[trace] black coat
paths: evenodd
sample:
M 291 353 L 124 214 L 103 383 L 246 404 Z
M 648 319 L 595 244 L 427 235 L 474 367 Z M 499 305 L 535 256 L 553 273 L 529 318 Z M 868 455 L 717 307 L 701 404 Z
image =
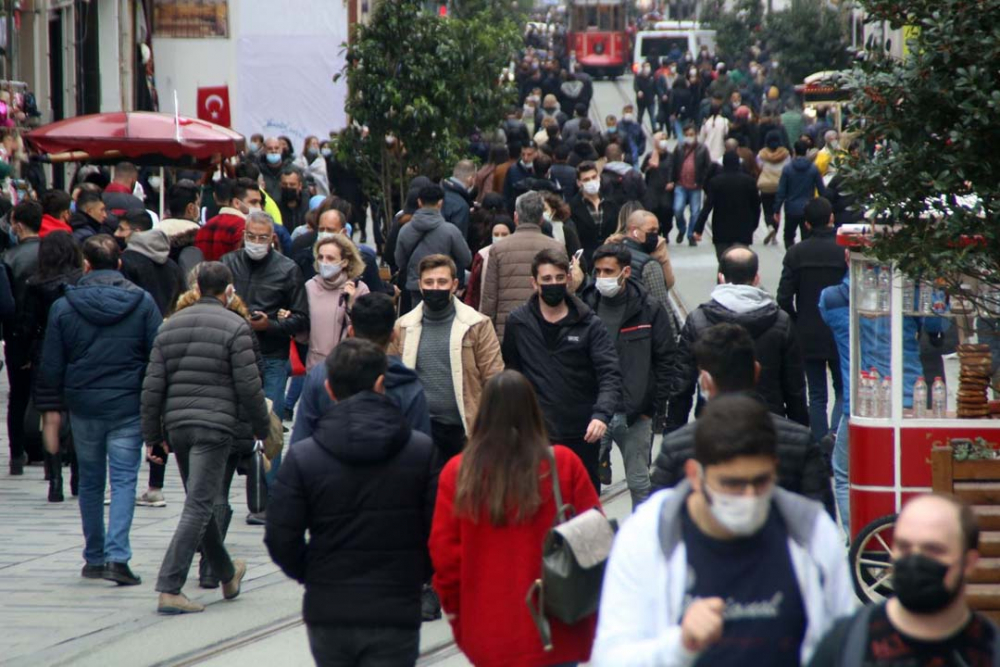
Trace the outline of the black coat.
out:
M 550 178 L 555 182 L 559 184 L 563 198 L 568 201 L 577 195 L 578 190 L 576 174 L 576 169 L 567 163 L 556 163 L 551 166 L 549 174 Z
M 549 346 L 543 331 L 542 316 L 536 295 L 511 313 L 506 322 L 502 351 L 506 368 L 519 371 L 527 377 L 536 390 L 551 441 L 561 443 L 581 442 L 591 419 L 598 419 L 608 424 L 621 403 L 622 381 L 617 353 L 604 325 L 592 310 L 576 297 L 568 296 L 569 314 L 559 324 L 559 331 L 553 347 Z
M 136 251 L 126 249 L 121 256 L 121 273 L 129 280 L 146 291 L 153 297 L 162 316 L 166 317 L 173 309 L 180 294 L 186 291 L 186 278 L 177 263 L 167 257 L 164 263 L 158 263 L 146 255 Z
M 712 238 L 714 244 L 726 244 L 737 243 L 751 245 L 760 217 L 760 195 L 754 178 L 738 168 L 734 171 L 723 171 L 709 181 L 706 187 L 707 197 L 694 228 L 694 233 L 702 234 L 709 215 L 714 210 L 712 229 Z
M 444 202 L 440 213 L 445 220 L 455 225 L 462 233 L 468 243 L 469 237 L 469 229 L 470 213 L 473 201 L 468 190 L 450 179 L 446 179 L 441 182 L 441 186 L 444 191 Z
M 814 440 L 809 428 L 773 414 L 772 419 L 777 434 L 778 484 L 786 490 L 806 496 L 822 503 L 830 514 L 834 517 L 834 506 L 830 482 L 830 472 L 821 449 Z M 653 491 L 674 487 L 685 478 L 684 464 L 686 460 L 694 457 L 696 422 L 686 425 L 664 437 L 661 448 L 651 471 L 651 480 Z
M 677 117 L 683 124 L 689 121 L 693 121 L 696 117 L 698 109 L 698 105 L 696 100 L 690 89 L 674 87 L 671 91 L 670 96 L 669 115 Z
M 675 392 L 680 380 L 677 353 L 676 337 L 671 318 L 661 306 L 650 298 L 641 284 L 633 277 L 626 282 L 626 304 L 615 347 L 619 360 L 623 383 L 622 396 L 618 411 L 625 414 L 630 425 L 641 415 L 650 417 L 665 414 L 668 398 Z M 596 314 L 602 297 L 592 281 L 581 293 L 581 298 Z
M 738 324 L 745 327 L 754 340 L 756 361 L 762 365 L 757 390 L 773 413 L 793 420 L 805 426 L 810 425 L 805 394 L 805 380 L 800 351 L 791 318 L 772 301 L 757 309 L 736 313 L 713 299 L 690 312 L 681 333 L 680 358 L 685 366 L 683 376 L 686 381 L 680 394 L 687 399 L 689 409 L 698 373 L 692 350 L 693 343 L 707 328 L 723 322 Z
M 142 427 L 144 441 L 150 445 L 159 444 L 170 430 L 181 427 L 196 427 L 224 432 L 235 437 L 240 434 L 242 421 L 250 421 L 255 436 L 261 439 L 266 437 L 270 423 L 251 330 L 244 318 L 228 309 L 216 297 L 202 297 L 199 302 L 179 311 L 163 324 L 154 341 L 142 388 Z
M 286 452 L 275 484 L 271 487 L 264 541 L 272 558 L 288 576 L 305 585 L 303 614 L 306 624 L 381 626 L 419 628 L 421 621 L 421 589 L 429 574 L 428 541 L 434 506 L 435 485 L 432 474 L 432 442 L 429 437 L 410 428 L 396 406 L 385 396 L 366 391 L 334 404 L 322 417 L 311 438 L 294 443 Z
M 659 165 L 655 168 L 649 168 L 649 154 L 643 159 L 642 170 L 645 176 L 646 190 L 643 202 L 647 210 L 656 213 L 673 212 L 673 192 L 666 189 L 666 185 L 672 180 L 672 153 L 661 153 Z
M 830 329 L 820 316 L 818 305 L 822 290 L 829 286 L 841 284 L 847 270 L 844 249 L 837 245 L 834 227 L 814 228 L 810 237 L 789 249 L 784 256 L 782 272 L 777 294 L 777 302 L 795 323 L 803 358 L 807 360 L 838 360 L 838 351 Z
M 846 192 L 842 174 L 836 174 L 827 187 L 827 196 L 833 208 L 835 226 L 839 228 L 841 225 L 861 223 L 864 221 L 864 213 L 857 204 L 857 199 L 856 195 Z
M 696 183 L 699 187 L 703 187 L 708 179 L 709 174 L 712 163 L 711 157 L 707 147 L 701 143 L 695 145 L 695 177 Z M 685 157 L 685 144 L 679 143 L 674 152 L 672 161 L 673 173 L 671 181 L 679 186 L 680 177 Z
M 594 219 L 590 212 L 589 205 L 581 192 L 570 201 L 571 218 L 576 228 L 582 246 L 584 250 L 584 259 L 588 264 L 594 251 L 605 242 L 608 236 L 614 234 L 617 228 L 617 219 L 620 208 L 611 199 L 603 199 L 600 225 L 595 224 Z
M 30 334 L 23 326 L 23 311 L 26 299 L 29 279 L 37 273 L 40 242 L 39 237 L 31 237 L 23 240 L 17 245 L 7 249 L 3 255 L 3 268 L 7 274 L 15 304 L 15 316 L 5 320 L 3 328 L 4 352 L 8 364 L 20 367 L 30 360 L 32 342 Z
M 262 310 L 269 318 L 268 330 L 257 332 L 263 355 L 267 358 L 287 359 L 291 337 L 298 333 L 309 331 L 309 309 L 301 272 L 293 260 L 272 249 L 265 258 L 259 261 L 251 260 L 243 249 L 225 254 L 221 260 L 233 273 L 236 292 L 246 304 L 251 313 Z M 277 314 L 280 309 L 291 310 L 291 316 L 279 321 Z

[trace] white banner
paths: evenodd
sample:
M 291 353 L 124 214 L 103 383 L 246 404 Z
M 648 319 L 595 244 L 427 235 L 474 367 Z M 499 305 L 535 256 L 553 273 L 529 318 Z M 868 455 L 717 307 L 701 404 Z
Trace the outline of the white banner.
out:
M 296 152 L 300 152 L 303 139 L 308 135 L 327 136 L 329 131 L 342 129 L 346 124 L 344 106 L 347 90 L 346 81 L 333 82 L 332 77 L 342 69 L 344 62 L 342 44 L 346 39 L 346 22 L 340 27 L 344 34 L 330 34 L 319 36 L 260 35 L 239 38 L 237 52 L 238 99 L 235 129 L 248 137 L 257 131 L 267 136 L 284 135 L 292 139 Z

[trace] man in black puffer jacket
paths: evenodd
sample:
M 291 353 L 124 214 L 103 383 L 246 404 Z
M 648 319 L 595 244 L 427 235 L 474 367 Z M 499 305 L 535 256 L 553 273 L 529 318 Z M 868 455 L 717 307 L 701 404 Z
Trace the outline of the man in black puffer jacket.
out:
M 271 493 L 264 541 L 272 558 L 288 576 L 305 585 L 303 614 L 316 664 L 353 664 L 362 652 L 371 664 L 414 664 L 418 658 L 422 584 L 430 574 L 427 545 L 434 505 L 431 438 L 410 428 L 394 403 L 383 394 L 387 361 L 384 351 L 371 341 L 351 337 L 336 346 L 325 362 L 328 373 L 326 387 L 335 403 L 321 419 L 311 437 L 296 443 L 289 451 Z
M 771 295 L 759 287 L 758 258 L 747 246 L 737 245 L 724 252 L 720 260 L 719 285 L 712 291 L 712 299 L 690 313 L 681 332 L 680 361 L 684 366 L 679 393 L 671 398 L 667 433 L 686 423 L 692 405 L 698 373 L 691 347 L 706 329 L 718 323 L 727 322 L 738 324 L 747 329 L 754 341 L 756 356 L 761 368 L 757 391 L 776 415 L 786 417 L 805 426 L 810 425 L 805 396 L 805 379 L 800 351 L 790 316 L 780 309 Z
M 723 323 L 711 327 L 704 331 L 693 346 L 702 385 L 711 400 L 720 395 L 740 393 L 755 394 L 754 386 L 761 369 L 755 359 L 753 339 L 744 328 L 736 324 Z M 830 471 L 822 452 L 808 428 L 772 413 L 772 419 L 777 436 L 778 483 L 782 488 L 805 496 L 822 503 L 831 516 L 835 516 L 830 479 Z M 651 473 L 651 480 L 654 491 L 674 486 L 685 478 L 684 463 L 694 456 L 696 423 L 691 423 L 665 437 Z
M 178 312 L 162 327 L 155 340 L 143 384 L 142 401 L 142 431 L 151 456 L 153 446 L 164 445 L 165 432 L 169 434 L 169 447 L 175 452 L 187 493 L 183 514 L 162 564 L 156 588 L 160 593 L 158 612 L 172 614 L 204 611 L 204 607 L 180 593 L 199 542 L 214 574 L 222 581 L 225 599 L 237 597 L 246 566 L 245 561 L 229 559 L 214 510 L 215 498 L 222 483 L 234 438 L 239 432 L 241 406 L 258 440 L 268 435 L 269 418 L 249 325 L 243 318 L 225 307 L 234 294 L 232 271 L 219 262 L 207 262 L 199 268 L 197 280 L 201 298 L 198 303 Z

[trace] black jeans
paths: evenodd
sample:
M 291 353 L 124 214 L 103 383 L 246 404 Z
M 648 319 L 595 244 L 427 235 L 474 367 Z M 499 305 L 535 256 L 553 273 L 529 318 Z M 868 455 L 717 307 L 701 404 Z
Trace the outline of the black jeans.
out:
M 642 126 L 644 114 L 648 114 L 651 126 L 655 132 L 657 125 L 656 103 L 655 99 L 648 101 L 637 101 L 637 107 L 638 111 L 637 116 L 637 121 L 641 127 Z
M 9 397 L 7 413 L 7 424 L 11 459 L 21 456 L 27 451 L 31 460 L 43 460 L 40 436 L 29 442 L 25 430 L 25 417 L 31 396 L 32 386 L 32 373 L 30 368 L 19 368 L 20 360 L 7 357 L 6 369 L 9 385 Z
M 804 214 L 794 215 L 788 214 L 786 210 L 785 221 L 785 228 L 783 233 L 784 243 L 787 251 L 795 242 L 796 232 L 801 231 L 801 240 L 805 240 L 809 235 L 804 226 L 805 218 Z
M 715 242 L 713 243 L 717 259 L 717 263 L 718 261 L 721 265 L 721 259 L 725 252 L 734 246 L 737 242 L 731 242 L 725 243 Z
M 765 223 L 769 227 L 776 228 L 777 226 L 774 220 L 776 193 L 761 193 L 760 197 Z
M 360 626 L 331 626 L 306 624 L 312 655 L 318 667 L 413 667 L 419 656 L 419 628 L 376 627 Z
M 447 424 L 431 419 L 431 437 L 436 449 L 437 464 L 434 469 L 440 471 L 451 458 L 462 452 L 466 442 L 466 436 L 464 428 L 461 424 Z
M 581 439 L 573 441 L 552 441 L 552 444 L 559 444 L 568 448 L 577 454 L 584 466 L 599 496 L 601 490 L 601 486 L 598 473 L 599 468 L 600 450 L 600 442 L 589 443 Z
M 164 482 L 166 470 L 166 466 L 169 454 L 163 451 L 161 447 L 154 447 L 154 454 L 163 459 L 163 464 L 156 463 L 152 461 L 148 461 L 149 465 L 149 471 L 148 484 L 149 488 L 160 489 L 164 488 Z
M 231 580 L 234 575 L 234 566 L 225 548 L 214 510 L 218 495 L 223 485 L 233 439 L 231 435 L 206 428 L 190 427 L 174 429 L 169 435 L 171 448 L 175 454 L 187 495 L 180 520 L 162 563 L 156 587 L 159 592 L 178 594 L 184 586 L 194 555 L 199 545 L 214 574 L 223 582 Z

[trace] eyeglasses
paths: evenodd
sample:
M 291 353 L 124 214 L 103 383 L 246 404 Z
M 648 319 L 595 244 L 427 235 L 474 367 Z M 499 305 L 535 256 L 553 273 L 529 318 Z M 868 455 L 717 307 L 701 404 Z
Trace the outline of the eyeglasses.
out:
M 765 473 L 751 478 L 729 477 L 719 477 L 713 486 L 717 485 L 720 490 L 728 495 L 743 495 L 749 485 L 752 487 L 755 494 L 759 495 L 767 491 L 775 483 L 775 477 L 774 473 Z
M 246 232 L 244 236 L 246 241 L 253 243 L 269 243 L 271 240 L 273 234 L 268 234 L 256 235 Z

